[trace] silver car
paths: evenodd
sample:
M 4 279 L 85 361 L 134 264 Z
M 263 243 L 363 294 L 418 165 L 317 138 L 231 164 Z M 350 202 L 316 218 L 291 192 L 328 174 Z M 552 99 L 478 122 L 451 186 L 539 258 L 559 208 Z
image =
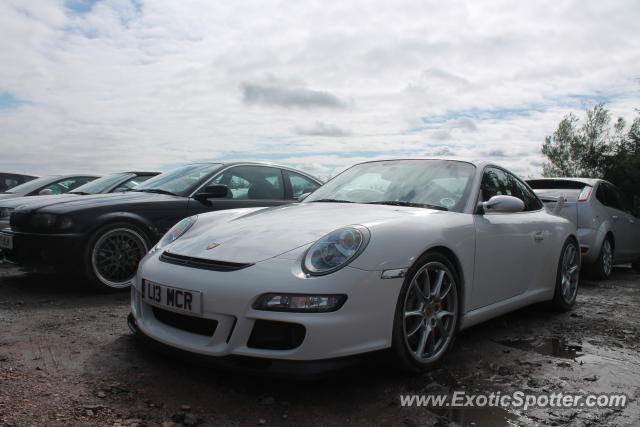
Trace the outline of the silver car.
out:
M 627 199 L 619 189 L 609 182 L 601 179 L 573 178 L 545 178 L 526 181 L 550 209 L 558 209 L 560 215 L 576 223 L 583 265 L 597 277 L 604 279 L 610 277 L 613 264 L 631 263 L 636 271 L 640 271 L 640 213 L 632 208 Z M 555 206 L 560 197 L 564 197 L 564 206 Z

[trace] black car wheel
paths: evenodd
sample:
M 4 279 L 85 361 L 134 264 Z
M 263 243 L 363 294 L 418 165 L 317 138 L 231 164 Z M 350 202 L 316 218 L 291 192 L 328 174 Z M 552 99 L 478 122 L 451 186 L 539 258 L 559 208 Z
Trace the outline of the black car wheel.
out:
M 430 368 L 440 361 L 452 345 L 457 332 L 460 309 L 458 294 L 459 281 L 454 267 L 448 258 L 438 252 L 431 252 L 420 258 L 408 272 L 399 296 L 396 309 L 392 342 L 394 352 L 403 370 L 418 371 Z
M 92 235 L 87 246 L 86 253 L 87 274 L 92 286 L 103 289 L 108 288 L 120 289 L 132 285 L 136 274 L 139 261 L 145 256 L 149 249 L 150 243 L 144 232 L 137 227 L 127 223 L 119 223 L 105 226 Z

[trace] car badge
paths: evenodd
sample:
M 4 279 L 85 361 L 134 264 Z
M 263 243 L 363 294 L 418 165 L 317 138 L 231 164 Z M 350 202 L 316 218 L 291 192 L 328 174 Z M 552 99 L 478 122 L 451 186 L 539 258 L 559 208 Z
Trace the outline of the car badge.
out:
M 220 243 L 215 242 L 208 245 L 206 249 L 208 250 L 213 249 L 221 245 L 220 244 Z

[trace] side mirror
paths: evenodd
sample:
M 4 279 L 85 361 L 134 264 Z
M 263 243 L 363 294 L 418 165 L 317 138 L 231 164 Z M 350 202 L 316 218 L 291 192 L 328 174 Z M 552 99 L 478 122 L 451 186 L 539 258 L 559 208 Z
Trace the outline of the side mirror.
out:
M 482 206 L 485 214 L 498 213 L 512 213 L 519 212 L 523 211 L 525 207 L 524 202 L 520 199 L 512 196 L 504 195 L 498 195 L 490 198 L 490 200 L 482 203 Z
M 52 195 L 54 194 L 53 190 L 45 188 L 46 189 L 41 190 L 38 194 L 39 195 Z
M 205 187 L 198 193 L 193 197 L 197 200 L 201 201 L 205 201 L 212 198 L 225 198 L 229 193 L 228 186 L 220 184 L 210 185 Z
M 311 193 L 309 192 L 305 193 L 304 193 L 299 196 L 298 195 L 297 201 L 300 202 L 301 202 L 308 197 Z

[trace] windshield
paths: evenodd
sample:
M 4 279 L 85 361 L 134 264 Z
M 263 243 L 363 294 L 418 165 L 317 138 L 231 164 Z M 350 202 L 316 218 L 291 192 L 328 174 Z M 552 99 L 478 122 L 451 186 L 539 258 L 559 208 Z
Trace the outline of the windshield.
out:
M 372 203 L 411 206 L 461 211 L 464 207 L 476 167 L 466 162 L 435 160 L 394 160 L 359 164 L 345 171 L 321 187 L 303 202 L 320 202 L 324 201 L 362 203 Z
M 69 193 L 88 194 L 100 194 L 107 191 L 110 188 L 131 174 L 125 173 L 119 173 L 115 174 L 109 175 L 96 179 L 88 183 L 78 187 Z
M 177 194 L 182 194 L 192 189 L 204 178 L 219 168 L 221 164 L 208 163 L 210 164 L 196 164 L 186 165 L 161 174 L 148 180 L 135 188 L 134 191 L 159 191 Z
M 29 193 L 45 185 L 49 184 L 59 176 L 52 175 L 54 176 L 47 176 L 35 179 L 22 184 L 12 188 L 6 191 L 5 193 L 12 194 L 16 194 Z

